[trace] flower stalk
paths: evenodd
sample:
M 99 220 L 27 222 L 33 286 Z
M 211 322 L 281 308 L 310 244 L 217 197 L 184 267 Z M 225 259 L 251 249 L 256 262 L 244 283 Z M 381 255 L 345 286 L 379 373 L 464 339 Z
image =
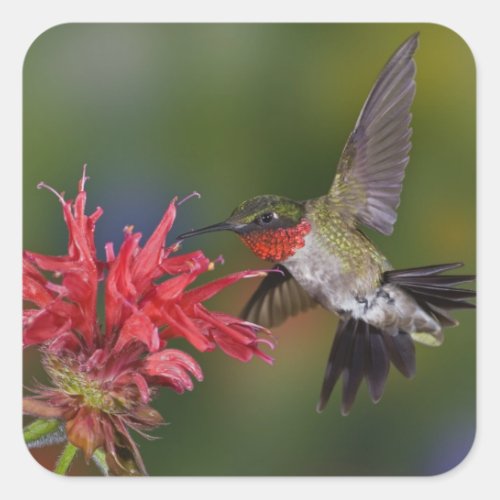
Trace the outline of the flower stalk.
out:
M 109 468 L 106 461 L 106 456 L 105 452 L 101 447 L 94 452 L 92 459 L 102 474 L 106 476 L 109 475 Z
M 78 448 L 71 443 L 67 443 L 62 453 L 59 458 L 55 467 L 54 472 L 61 475 L 66 475 L 69 470 L 71 465 L 77 454 Z

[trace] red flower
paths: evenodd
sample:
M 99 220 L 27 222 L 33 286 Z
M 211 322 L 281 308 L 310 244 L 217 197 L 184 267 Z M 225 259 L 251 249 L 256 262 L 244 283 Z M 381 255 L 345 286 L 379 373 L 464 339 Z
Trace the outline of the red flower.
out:
M 211 351 L 218 345 L 224 352 L 242 361 L 249 361 L 255 354 L 270 364 L 273 360 L 259 348 L 262 343 L 274 347 L 268 338 L 258 338 L 257 333 L 270 333 L 261 327 L 221 313 L 210 312 L 201 304 L 227 286 L 243 278 L 263 275 L 258 271 L 241 271 L 196 288 L 186 289 L 201 274 L 214 268 L 214 264 L 201 251 L 175 256 L 180 247 L 179 243 L 165 248 L 165 241 L 176 215 L 176 199 L 172 201 L 155 231 L 143 247 L 138 246 L 142 235 L 127 227 L 124 232 L 124 240 L 116 257 L 111 243 L 105 245 L 106 263 L 97 260 L 94 241 L 95 223 L 103 213 L 99 207 L 92 215 L 85 215 L 85 171 L 75 201 L 67 201 L 57 193 L 69 233 L 67 255 L 54 257 L 25 251 L 23 258 L 23 297 L 27 304 L 23 316 L 23 338 L 25 346 L 41 345 L 44 366 L 54 387 L 39 387 L 34 397 L 25 399 L 25 412 L 42 418 L 57 417 L 64 420 L 68 440 L 83 451 L 88 460 L 97 448 L 104 447 L 109 468 L 116 473 L 146 472 L 128 428 L 141 432 L 159 425 L 163 418 L 149 405 L 156 386 L 167 386 L 180 393 L 193 388 L 192 375 L 201 382 L 203 373 L 192 357 L 176 349 L 165 348 L 172 337 L 183 337 L 200 351 Z M 99 280 L 104 282 L 105 316 L 104 329 L 100 328 L 96 313 Z M 38 187 L 52 189 L 42 183 Z

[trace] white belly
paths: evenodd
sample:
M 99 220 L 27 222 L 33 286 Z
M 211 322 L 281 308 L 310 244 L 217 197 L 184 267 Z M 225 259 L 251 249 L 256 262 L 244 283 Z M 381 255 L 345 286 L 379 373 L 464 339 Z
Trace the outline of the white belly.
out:
M 374 291 L 373 286 L 369 286 L 366 279 L 360 278 L 353 272 L 346 272 L 340 259 L 335 255 L 322 249 L 321 245 L 316 244 L 311 240 L 315 237 L 310 234 L 306 236 L 306 245 L 283 263 L 302 287 L 318 302 L 325 308 L 334 312 L 347 311 L 353 311 L 359 304 L 355 297 L 361 298 Z
M 400 330 L 410 333 L 417 332 L 436 332 L 441 329 L 439 323 L 433 318 L 423 311 L 413 298 L 401 289 L 390 284 L 379 286 L 374 284 L 373 276 L 366 269 L 346 272 L 340 259 L 330 253 L 325 252 L 320 245 L 309 244 L 314 236 L 308 235 L 306 239 L 306 245 L 283 263 L 307 293 L 325 308 L 338 314 L 348 313 L 353 317 L 364 321 L 378 328 L 396 333 Z

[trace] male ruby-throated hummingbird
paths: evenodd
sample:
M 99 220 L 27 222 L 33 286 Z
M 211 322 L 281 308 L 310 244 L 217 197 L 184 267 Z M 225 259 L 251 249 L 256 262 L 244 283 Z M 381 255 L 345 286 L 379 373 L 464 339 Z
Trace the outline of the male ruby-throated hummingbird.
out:
M 366 379 L 372 402 L 378 402 L 382 396 L 391 361 L 404 376 L 411 378 L 415 373 L 415 341 L 430 345 L 440 345 L 443 340 L 442 328 L 459 324 L 449 315 L 449 310 L 476 307 L 465 299 L 476 296 L 474 291 L 455 287 L 460 283 L 472 281 L 475 276 L 443 275 L 444 271 L 460 267 L 460 263 L 438 265 L 394 271 L 389 262 L 360 229 L 362 224 L 387 235 L 391 235 L 396 220 L 403 180 L 411 146 L 410 109 L 415 93 L 415 63 L 413 57 L 418 44 L 418 34 L 414 34 L 401 45 L 382 70 L 370 93 L 342 152 L 332 186 L 327 194 L 310 200 L 298 201 L 275 195 L 258 196 L 241 203 L 224 222 L 182 234 L 179 240 L 208 232 L 225 230 L 234 231 L 258 257 L 277 263 L 278 272 L 268 274 L 244 308 L 242 317 L 265 326 L 277 326 L 289 316 L 319 304 L 340 317 L 327 365 L 317 410 L 323 410 L 338 379 L 343 376 L 342 415 L 349 413 L 362 379 Z

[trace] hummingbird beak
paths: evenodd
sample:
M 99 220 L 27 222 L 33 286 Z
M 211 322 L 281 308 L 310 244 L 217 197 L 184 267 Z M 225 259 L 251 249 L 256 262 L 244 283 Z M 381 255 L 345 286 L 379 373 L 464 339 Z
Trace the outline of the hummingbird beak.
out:
M 198 229 L 189 231 L 180 235 L 175 239 L 182 240 L 195 236 L 206 233 L 226 230 L 233 231 L 237 231 L 243 225 L 238 225 L 226 221 L 219 223 L 215 224 Z

